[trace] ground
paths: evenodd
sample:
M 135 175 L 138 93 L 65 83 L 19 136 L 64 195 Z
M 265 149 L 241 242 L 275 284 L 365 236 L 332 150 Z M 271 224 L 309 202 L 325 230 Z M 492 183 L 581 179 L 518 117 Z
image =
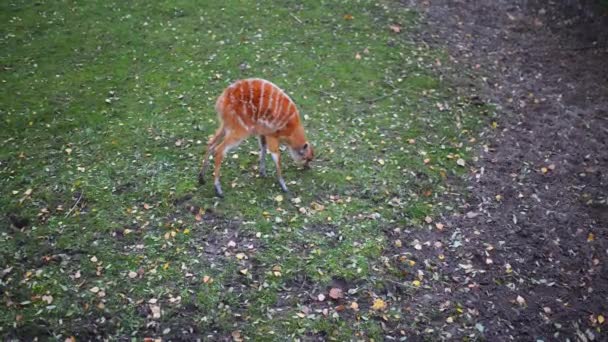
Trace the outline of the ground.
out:
M 288 1 L 229 1 L 216 4 L 195 4 L 189 1 L 73 4 L 10 1 L 2 4 L 2 74 L 0 150 L 0 296 L 0 332 L 4 339 L 101 339 L 162 338 L 166 340 L 350 340 L 427 340 L 450 339 L 526 340 L 605 339 L 608 289 L 605 261 L 608 251 L 606 193 L 607 85 L 606 15 L 591 2 L 543 5 L 532 1 L 359 1 L 339 1 L 299 4 Z M 292 193 L 282 194 L 271 171 L 266 179 L 257 176 L 257 143 L 252 139 L 228 156 L 223 169 L 224 199 L 215 198 L 211 184 L 199 186 L 196 178 L 205 143 L 217 126 L 213 105 L 221 90 L 236 79 L 255 76 L 269 79 L 283 88 L 298 105 L 318 157 L 308 172 L 286 161 L 285 176 Z

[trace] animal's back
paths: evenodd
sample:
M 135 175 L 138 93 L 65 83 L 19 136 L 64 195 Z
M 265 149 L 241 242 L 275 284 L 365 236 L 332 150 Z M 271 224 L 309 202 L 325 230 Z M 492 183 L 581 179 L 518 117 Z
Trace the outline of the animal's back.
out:
M 235 124 L 240 126 L 253 134 L 270 134 L 284 129 L 291 120 L 300 116 L 294 103 L 284 91 L 274 84 L 265 80 L 256 78 L 254 79 L 246 79 L 237 81 L 225 89 L 221 96 L 217 99 L 216 108 L 222 121 L 228 124 Z

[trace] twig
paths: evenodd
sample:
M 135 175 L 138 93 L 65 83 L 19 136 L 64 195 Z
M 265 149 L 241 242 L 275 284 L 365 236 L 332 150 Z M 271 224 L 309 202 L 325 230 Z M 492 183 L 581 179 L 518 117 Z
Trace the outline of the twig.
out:
M 303 22 L 296 16 L 292 13 L 289 13 L 291 17 L 292 16 L 298 23 L 303 24 Z
M 65 217 L 67 218 L 72 212 L 74 210 L 81 200 L 83 195 L 83 191 L 81 191 L 80 195 L 76 202 L 75 203 L 68 212 Z

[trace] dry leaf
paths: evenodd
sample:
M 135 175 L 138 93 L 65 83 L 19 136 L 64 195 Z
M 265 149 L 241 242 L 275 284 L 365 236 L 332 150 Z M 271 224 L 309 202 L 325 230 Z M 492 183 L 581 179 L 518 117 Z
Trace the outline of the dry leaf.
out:
M 457 163 L 457 165 L 464 167 L 465 165 L 465 160 L 461 158 L 459 158 L 456 163 Z
M 161 316 L 161 309 L 160 305 L 158 305 L 150 304 L 150 308 L 154 319 L 159 319 Z
M 343 297 L 343 293 L 342 289 L 338 288 L 331 288 L 330 292 L 329 293 L 329 297 L 336 300 L 341 298 Z
M 51 304 L 53 301 L 53 297 L 50 295 L 44 295 L 41 297 L 42 301 L 48 302 L 47 303 L 47 304 Z
M 324 301 L 326 297 L 324 296 L 326 295 L 320 294 L 317 296 L 317 299 L 320 301 Z
M 355 18 L 350 14 L 346 14 L 343 16 L 344 20 L 352 20 Z
M 389 26 L 390 30 L 394 32 L 395 33 L 400 33 L 401 29 L 401 26 L 397 24 L 392 24 L 390 25 Z
M 357 52 L 355 56 L 356 61 L 357 60 L 360 60 L 361 58 L 361 56 L 359 52 Z
M 360 310 L 359 309 L 358 303 L 356 302 L 352 302 L 350 306 L 350 308 L 356 311 Z
M 377 311 L 381 311 L 386 309 L 387 305 L 385 301 L 379 298 L 376 298 L 373 303 L 372 308 L 373 310 Z
M 203 278 L 203 283 L 205 283 L 205 284 L 213 282 L 213 280 L 210 276 L 206 275 Z
M 132 279 L 137 277 L 139 275 L 136 272 L 132 271 L 131 270 L 128 274 L 128 277 Z
M 526 302 L 524 298 L 519 295 L 518 295 L 516 299 L 517 303 L 522 306 L 526 304 Z

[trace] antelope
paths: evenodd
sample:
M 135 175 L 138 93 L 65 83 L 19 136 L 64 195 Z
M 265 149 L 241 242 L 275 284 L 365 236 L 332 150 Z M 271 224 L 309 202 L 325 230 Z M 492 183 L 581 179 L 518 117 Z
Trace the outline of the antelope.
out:
M 214 135 L 209 141 L 198 178 L 200 184 L 205 184 L 205 174 L 208 168 L 210 155 L 214 152 L 214 185 L 217 196 L 224 197 L 220 182 L 220 170 L 222 162 L 228 152 L 239 145 L 245 139 L 253 135 L 258 137 L 260 149 L 259 158 L 259 170 L 260 176 L 266 176 L 266 167 L 265 163 L 267 148 L 276 166 L 276 173 L 280 187 L 285 192 L 289 192 L 281 172 L 279 144 L 286 145 L 293 159 L 297 164 L 307 167 L 314 156 L 313 149 L 307 140 L 296 105 L 284 91 L 269 81 L 256 78 L 239 80 L 227 87 L 217 99 L 215 107 L 219 121 L 219 127 Z

